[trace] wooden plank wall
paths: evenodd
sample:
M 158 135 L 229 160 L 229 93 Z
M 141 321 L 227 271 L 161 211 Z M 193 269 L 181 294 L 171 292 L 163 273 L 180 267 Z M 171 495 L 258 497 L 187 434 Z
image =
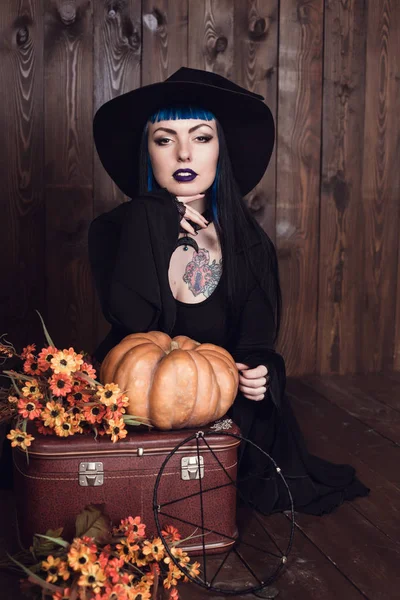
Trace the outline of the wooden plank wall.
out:
M 127 200 L 105 173 L 93 148 L 92 117 L 100 105 L 116 95 L 165 78 L 181 66 L 213 70 L 264 96 L 276 119 L 277 140 L 270 166 L 261 183 L 246 197 L 253 213 L 275 242 L 279 258 L 285 314 L 278 349 L 285 357 L 289 375 L 400 370 L 400 273 L 399 220 L 400 170 L 397 166 L 400 142 L 398 114 L 400 91 L 400 4 L 395 0 L 154 0 L 2 0 L 0 8 L 0 114 L 3 144 L 0 150 L 1 204 L 1 329 L 17 344 L 27 343 L 41 331 L 33 309 L 40 309 L 57 344 L 92 350 L 107 329 L 94 293 L 87 260 L 86 235 L 91 218 Z

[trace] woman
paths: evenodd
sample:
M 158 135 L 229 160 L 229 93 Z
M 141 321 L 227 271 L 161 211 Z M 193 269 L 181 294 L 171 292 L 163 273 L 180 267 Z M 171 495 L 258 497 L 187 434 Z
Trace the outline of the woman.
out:
M 103 165 L 114 181 L 132 200 L 95 219 L 89 230 L 89 251 L 91 264 L 104 315 L 113 328 L 96 351 L 95 358 L 101 362 L 107 352 L 129 333 L 158 330 L 224 346 L 233 356 L 239 370 L 239 392 L 229 413 L 243 434 L 270 454 L 281 468 L 291 490 L 296 510 L 313 514 L 329 512 L 344 501 L 368 494 L 369 490 L 357 480 L 352 466 L 332 464 L 309 454 L 285 394 L 285 368 L 283 358 L 273 350 L 279 332 L 281 300 L 276 254 L 272 242 L 252 216 L 242 198 L 261 180 L 273 150 L 275 132 L 272 115 L 262 98 L 216 74 L 182 67 L 164 82 L 144 87 L 115 98 L 101 107 L 94 119 L 94 139 Z M 248 496 L 262 512 L 269 513 L 287 509 L 290 501 L 279 480 L 264 469 L 247 489 Z M 257 458 L 252 447 L 244 447 L 241 459 L 242 475 L 256 470 Z

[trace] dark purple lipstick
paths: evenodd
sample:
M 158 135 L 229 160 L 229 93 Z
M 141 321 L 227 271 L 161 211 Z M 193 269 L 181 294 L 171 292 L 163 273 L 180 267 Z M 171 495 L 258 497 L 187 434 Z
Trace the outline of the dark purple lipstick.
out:
M 180 169 L 176 171 L 173 174 L 174 179 L 179 182 L 189 182 L 193 180 L 197 177 L 197 173 L 190 169 Z

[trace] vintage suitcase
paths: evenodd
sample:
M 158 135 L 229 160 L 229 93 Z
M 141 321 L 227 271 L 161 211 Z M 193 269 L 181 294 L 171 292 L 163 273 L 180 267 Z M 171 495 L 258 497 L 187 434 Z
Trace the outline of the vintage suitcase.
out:
M 108 438 L 102 437 L 96 441 L 92 435 L 79 435 L 65 439 L 54 436 L 42 436 L 35 432 L 35 439 L 29 451 L 29 465 L 24 452 L 14 448 L 13 455 L 17 516 L 20 542 L 23 547 L 29 547 L 34 533 L 44 533 L 48 529 L 64 526 L 64 537 L 73 538 L 76 515 L 88 504 L 103 504 L 114 525 L 127 516 L 140 516 L 147 527 L 147 534 L 157 534 L 153 510 L 153 496 L 156 479 L 162 465 L 166 461 L 158 486 L 157 502 L 160 506 L 158 516 L 161 525 L 171 524 L 178 528 L 183 538 L 194 536 L 181 546 L 193 554 L 202 550 L 202 534 L 208 553 L 223 552 L 233 544 L 236 536 L 236 488 L 230 483 L 236 479 L 237 456 L 239 439 L 221 434 L 225 432 L 238 434 L 239 430 L 230 419 L 207 427 L 166 432 L 130 429 L 127 437 L 113 444 Z M 200 434 L 198 452 L 195 438 L 180 448 L 166 462 L 168 455 L 180 442 L 200 431 L 206 433 L 203 439 Z M 203 524 L 201 517 L 201 506 L 203 506 Z M 197 464 L 200 457 L 200 470 Z

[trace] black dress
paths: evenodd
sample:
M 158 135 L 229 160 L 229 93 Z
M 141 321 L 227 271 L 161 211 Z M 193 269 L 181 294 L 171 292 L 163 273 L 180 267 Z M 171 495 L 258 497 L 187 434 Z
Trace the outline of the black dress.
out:
M 257 444 L 276 461 L 289 485 L 296 511 L 319 515 L 330 512 L 345 501 L 367 495 L 369 491 L 356 477 L 353 467 L 346 465 L 336 465 L 308 453 L 304 439 L 292 411 L 285 389 L 286 376 L 284 358 L 274 350 L 271 336 L 273 321 L 258 284 L 248 275 L 240 247 L 237 251 L 237 276 L 241 283 L 237 296 L 240 317 L 239 322 L 234 324 L 227 322 L 224 289 L 224 273 L 212 295 L 198 304 L 186 304 L 175 300 L 170 289 L 168 275 L 169 262 L 179 234 L 179 215 L 169 195 L 151 193 L 133 200 L 97 218 L 91 225 L 89 232 L 89 254 L 92 270 L 104 315 L 113 327 L 93 355 L 100 363 L 108 351 L 129 333 L 155 330 L 164 331 L 171 336 L 186 335 L 200 342 L 209 342 L 225 347 L 232 355 L 235 361 L 247 364 L 251 369 L 263 363 L 268 367 L 270 381 L 264 400 L 257 402 L 249 400 L 239 391 L 229 414 L 241 429 L 242 435 Z M 246 491 L 248 497 L 265 515 L 290 508 L 288 495 L 279 477 L 265 476 L 254 480 L 252 485 Z M 261 454 L 248 444 L 241 453 L 241 472 L 250 472 Z M 260 250 L 256 240 L 250 250 L 256 254 Z

